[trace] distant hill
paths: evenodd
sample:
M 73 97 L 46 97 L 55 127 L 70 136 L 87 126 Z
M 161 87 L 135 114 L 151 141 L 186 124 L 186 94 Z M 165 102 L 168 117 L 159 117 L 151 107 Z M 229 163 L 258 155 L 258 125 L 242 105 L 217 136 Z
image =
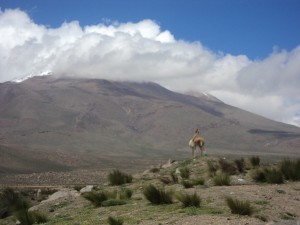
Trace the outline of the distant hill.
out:
M 270 120 L 234 107 L 225 104 L 212 96 L 204 94 L 196 96 L 186 95 L 170 91 L 155 83 L 115 82 L 106 80 L 92 79 L 57 78 L 53 76 L 42 77 L 34 77 L 19 83 L 8 82 L 0 84 L 0 173 L 10 173 L 70 170 L 79 168 L 132 167 L 141 167 L 153 161 L 164 160 L 170 158 L 187 158 L 192 156 L 187 144 L 195 129 L 199 128 L 206 139 L 206 146 L 209 154 L 223 154 L 250 155 L 259 154 L 271 158 L 288 156 L 292 157 L 300 155 L 300 128 Z

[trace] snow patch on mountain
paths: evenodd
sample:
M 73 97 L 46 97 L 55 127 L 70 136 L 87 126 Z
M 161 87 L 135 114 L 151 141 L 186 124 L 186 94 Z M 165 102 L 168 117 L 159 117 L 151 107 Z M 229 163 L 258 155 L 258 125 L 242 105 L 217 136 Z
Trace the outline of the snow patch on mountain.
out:
M 24 81 L 33 77 L 44 76 L 48 76 L 53 75 L 52 71 L 44 71 L 42 72 L 41 72 L 37 74 L 30 74 L 24 77 L 20 78 L 19 78 L 12 80 L 13 81 L 11 82 L 20 83 Z

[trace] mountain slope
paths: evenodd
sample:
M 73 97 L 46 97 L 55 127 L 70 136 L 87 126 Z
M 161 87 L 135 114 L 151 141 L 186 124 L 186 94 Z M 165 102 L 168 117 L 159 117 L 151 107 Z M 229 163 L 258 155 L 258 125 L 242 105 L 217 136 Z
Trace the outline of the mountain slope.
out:
M 8 82 L 0 84 L 0 152 L 2 162 L 0 168 L 0 172 L 40 171 L 81 168 L 136 165 L 143 166 L 146 160 L 164 160 L 168 158 L 190 157 L 190 152 L 187 146 L 187 142 L 191 137 L 195 128 L 199 128 L 207 141 L 206 145 L 209 153 L 240 154 L 263 154 L 273 156 L 290 156 L 299 155 L 300 137 L 300 128 L 272 121 L 245 111 L 229 106 L 214 98 L 198 97 L 176 93 L 168 90 L 154 83 L 114 82 L 104 80 L 88 79 L 56 78 L 52 76 L 30 78 L 20 83 L 12 83 Z M 48 162 L 41 167 L 36 163 Z M 28 164 L 28 158 L 33 161 Z M 18 164 L 17 168 L 12 165 Z

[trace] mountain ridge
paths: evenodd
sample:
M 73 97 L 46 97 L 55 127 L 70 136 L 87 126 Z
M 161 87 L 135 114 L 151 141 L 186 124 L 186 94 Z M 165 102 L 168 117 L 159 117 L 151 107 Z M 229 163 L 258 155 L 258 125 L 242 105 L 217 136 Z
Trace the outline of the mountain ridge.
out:
M 3 163 L 0 169 L 1 173 L 24 171 L 45 171 L 60 168 L 64 170 L 72 170 L 78 168 L 104 167 L 117 165 L 130 166 L 134 160 L 135 166 L 143 166 L 144 162 L 139 164 L 139 160 L 144 159 L 151 161 L 164 160 L 168 158 L 183 158 L 190 157 L 191 153 L 187 146 L 188 141 L 191 137 L 194 129 L 199 128 L 207 141 L 206 146 L 210 154 L 218 153 L 243 155 L 260 153 L 271 157 L 295 156 L 299 155 L 300 137 L 300 128 L 294 126 L 276 122 L 226 104 L 215 99 L 210 99 L 205 96 L 199 97 L 173 92 L 155 83 L 149 82 L 140 83 L 66 77 L 57 79 L 54 75 L 31 78 L 19 83 L 8 82 L 0 84 L 0 152 L 3 156 Z M 9 156 L 15 162 L 19 160 L 18 167 L 14 168 L 13 163 L 4 163 Z M 38 166 L 33 164 L 41 161 L 49 163 L 49 166 Z M 24 156 L 17 159 L 13 153 L 21 151 Z M 25 158 L 31 158 L 33 162 L 31 166 L 27 164 Z

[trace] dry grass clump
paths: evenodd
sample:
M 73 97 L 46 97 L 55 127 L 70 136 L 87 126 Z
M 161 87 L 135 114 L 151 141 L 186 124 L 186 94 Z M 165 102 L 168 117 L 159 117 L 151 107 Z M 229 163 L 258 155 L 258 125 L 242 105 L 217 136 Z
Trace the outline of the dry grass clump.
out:
M 183 207 L 200 207 L 201 199 L 196 193 L 196 191 L 194 194 L 182 193 L 177 195 L 177 199 L 182 203 Z
M 223 158 L 219 159 L 219 164 L 221 169 L 223 173 L 232 174 L 230 175 L 236 174 L 236 168 L 233 163 L 232 163 L 229 161 L 225 159 L 221 159 Z
M 254 167 L 258 167 L 260 164 L 260 157 L 258 156 L 252 156 L 252 158 L 251 156 L 249 160 L 253 168 Z
M 109 217 L 108 220 L 109 225 L 123 225 L 123 220 L 112 217 Z
M 170 192 L 165 192 L 167 191 L 157 189 L 155 186 L 151 185 L 150 185 L 145 188 L 143 193 L 147 200 L 151 202 L 151 203 L 156 205 L 163 204 L 171 204 L 173 203 L 172 198 L 172 193 Z
M 240 158 L 242 159 L 237 159 L 234 161 L 237 168 L 240 173 L 246 172 L 245 171 L 245 162 L 244 158 Z
M 183 167 L 179 169 L 181 177 L 184 179 L 189 179 L 190 175 L 190 171 L 187 167 Z
M 300 181 L 300 159 L 295 160 L 285 159 L 280 163 L 280 164 L 279 168 L 283 175 L 284 175 L 285 179 L 295 181 Z
M 263 168 L 259 168 L 253 171 L 251 175 L 252 179 L 253 179 L 257 182 L 266 182 L 272 184 L 280 184 L 284 182 L 284 180 L 283 175 L 281 171 L 275 168 L 270 168 L 267 167 Z
M 110 173 L 109 172 L 108 179 L 110 183 L 110 185 L 120 185 L 128 183 L 131 183 L 133 178 L 132 175 L 127 174 L 122 172 L 118 170 L 115 170 Z
M 217 174 L 213 179 L 214 184 L 217 186 L 229 186 L 230 184 L 230 178 L 229 174 L 225 173 L 219 173 L 221 174 Z
M 254 211 L 249 201 L 245 201 L 236 199 L 234 199 L 231 197 L 226 197 L 226 203 L 229 208 L 230 208 L 231 212 L 231 213 L 235 214 L 244 215 L 252 215 Z
M 30 202 L 18 193 L 14 191 L 15 190 L 9 187 L 4 189 L 0 195 L 0 206 L 1 218 L 4 218 L 13 214 L 14 214 L 19 221 L 24 225 L 30 225 L 38 223 L 44 223 L 48 221 L 47 217 L 43 214 L 37 211 L 27 211 L 30 207 Z

